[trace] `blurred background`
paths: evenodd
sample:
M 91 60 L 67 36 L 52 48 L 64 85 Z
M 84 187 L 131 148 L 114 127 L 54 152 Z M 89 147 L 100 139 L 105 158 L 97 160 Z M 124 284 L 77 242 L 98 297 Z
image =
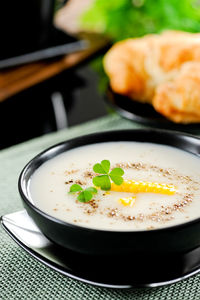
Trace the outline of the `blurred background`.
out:
M 1 37 L 0 58 L 0 119 L 1 137 L 0 148 L 2 149 L 10 146 L 47 133 L 59 130 L 103 116 L 111 112 L 105 103 L 105 93 L 108 82 L 102 66 L 102 57 L 107 50 L 114 42 L 131 37 L 137 37 L 149 33 L 156 33 L 166 29 L 174 29 L 195 32 L 200 32 L 200 0 L 88 0 L 71 0 L 67 1 L 45 0 L 22 0 L 20 1 L 3 1 L 1 5 L 0 32 Z

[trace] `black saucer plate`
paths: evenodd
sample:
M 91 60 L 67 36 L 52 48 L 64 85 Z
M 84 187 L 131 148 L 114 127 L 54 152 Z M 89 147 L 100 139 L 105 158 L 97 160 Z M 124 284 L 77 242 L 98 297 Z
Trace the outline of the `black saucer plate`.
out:
M 118 268 L 118 261 L 116 261 L 114 257 L 110 257 L 108 261 L 101 257 L 90 257 L 67 250 L 55 245 L 45 237 L 25 211 L 22 211 L 6 215 L 1 218 L 1 222 L 2 226 L 12 239 L 27 252 L 36 259 L 56 271 L 66 276 L 90 284 L 97 286 L 110 288 L 125 289 L 129 288 L 156 287 L 171 284 L 192 276 L 200 271 L 200 248 L 196 249 L 191 252 L 184 255 L 178 260 L 170 272 L 166 272 L 165 266 L 157 275 L 153 274 L 153 270 L 150 270 L 151 275 L 147 277 L 145 275 L 147 271 L 141 263 L 141 274 L 137 273 L 134 268 L 134 264 L 133 262 L 133 267 L 130 267 L 130 260 L 124 257 L 120 257 L 123 262 L 124 269 Z M 134 262 L 134 256 L 132 257 L 132 261 Z
M 153 127 L 160 127 L 158 128 L 177 130 L 185 132 L 195 131 L 200 130 L 200 123 L 184 124 L 177 124 L 170 121 L 163 117 L 162 115 L 155 111 L 152 105 L 139 102 L 131 100 L 130 98 L 113 92 L 109 86 L 106 93 L 105 102 L 115 111 L 120 115 L 125 118 L 139 123 Z

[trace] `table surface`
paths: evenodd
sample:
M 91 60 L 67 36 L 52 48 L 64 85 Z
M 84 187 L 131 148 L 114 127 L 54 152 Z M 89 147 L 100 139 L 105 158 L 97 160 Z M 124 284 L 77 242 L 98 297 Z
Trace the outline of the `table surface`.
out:
M 23 250 L 0 228 L 0 299 L 4 300 L 17 299 L 85 299 L 107 299 L 115 299 L 119 300 L 134 299 L 154 300 L 159 299 L 163 300 L 180 299 L 190 299 L 195 300 L 200 299 L 200 274 L 185 280 L 169 286 L 150 289 L 114 290 L 96 287 L 68 278 L 52 270 L 38 262 Z M 41 137 L 33 139 L 23 143 L 1 151 L 0 156 L 0 198 L 0 211 L 2 215 L 18 211 L 22 209 L 22 205 L 17 188 L 17 182 L 19 174 L 24 165 L 35 155 L 46 148 L 56 143 L 78 136 L 94 132 L 100 131 L 143 127 L 138 124 L 125 120 L 114 114 L 67 129 L 62 130 L 55 133 L 47 134 Z

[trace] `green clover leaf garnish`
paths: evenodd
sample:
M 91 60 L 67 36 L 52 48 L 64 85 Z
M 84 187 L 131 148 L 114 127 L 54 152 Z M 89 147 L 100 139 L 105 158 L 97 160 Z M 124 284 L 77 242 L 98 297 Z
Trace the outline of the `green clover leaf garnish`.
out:
M 93 187 L 89 187 L 85 189 L 83 189 L 80 185 L 76 184 L 73 184 L 70 188 L 69 194 L 76 193 L 78 192 L 79 194 L 77 198 L 78 201 L 83 202 L 89 202 L 92 198 L 94 196 L 92 195 L 97 193 L 97 189 Z
M 97 189 L 93 187 L 89 187 L 84 190 L 87 191 L 91 193 L 96 194 L 97 193 Z
M 84 202 L 89 202 L 92 198 L 93 196 L 91 192 L 84 190 L 85 191 L 81 192 L 77 198 L 78 201 L 82 202 L 86 203 Z
M 93 169 L 95 173 L 104 174 L 108 174 L 110 167 L 110 162 L 107 160 L 102 160 L 101 163 L 98 163 L 93 166 Z
M 99 174 L 101 174 L 93 178 L 93 183 L 96 187 L 100 187 L 101 189 L 106 191 L 111 189 L 111 179 L 116 185 L 120 185 L 123 183 L 123 179 L 124 171 L 120 168 L 114 168 L 114 169 L 110 171 L 110 161 L 108 160 L 102 160 L 101 163 L 96 163 L 93 167 L 94 172 Z M 84 189 L 78 184 L 73 184 L 70 188 L 69 194 L 70 194 L 78 193 L 77 200 L 85 203 L 91 201 L 93 197 L 94 196 L 92 195 L 97 193 L 97 189 L 94 187 L 89 187 Z
M 114 168 L 109 174 L 109 175 L 113 182 L 117 185 L 121 185 L 123 182 L 123 180 L 122 176 L 124 175 L 124 171 L 120 168 Z
M 124 171 L 120 168 L 115 168 L 110 172 L 109 173 L 110 167 L 110 161 L 108 160 L 104 160 L 100 162 L 102 163 L 98 163 L 93 166 L 93 169 L 95 173 L 103 174 L 104 175 L 99 175 L 93 178 L 93 184 L 96 186 L 101 188 L 101 190 L 110 190 L 111 188 L 111 179 L 116 185 L 120 185 L 123 183 L 123 179 L 122 176 L 124 175 Z
M 70 192 L 68 193 L 72 193 L 77 192 L 83 190 L 83 188 L 78 184 L 73 184 L 70 188 Z
M 99 175 L 101 176 L 97 176 L 93 178 L 93 184 L 98 187 L 101 187 L 102 190 L 110 190 L 111 186 L 111 183 L 108 175 Z

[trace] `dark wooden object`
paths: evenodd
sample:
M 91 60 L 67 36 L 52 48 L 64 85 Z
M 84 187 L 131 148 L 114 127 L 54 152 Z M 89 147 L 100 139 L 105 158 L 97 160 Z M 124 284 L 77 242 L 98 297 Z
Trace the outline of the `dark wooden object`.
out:
M 108 39 L 103 36 L 99 34 L 89 33 L 79 33 L 77 36 L 81 38 L 85 38 L 89 41 L 89 45 L 90 45 L 87 49 L 64 56 L 55 60 L 49 60 L 36 62 L 13 68 L 11 68 L 0 71 L 0 102 L 21 91 L 32 86 L 49 78 L 56 75 L 61 72 L 67 69 L 75 66 L 91 56 L 104 47 L 108 44 Z

